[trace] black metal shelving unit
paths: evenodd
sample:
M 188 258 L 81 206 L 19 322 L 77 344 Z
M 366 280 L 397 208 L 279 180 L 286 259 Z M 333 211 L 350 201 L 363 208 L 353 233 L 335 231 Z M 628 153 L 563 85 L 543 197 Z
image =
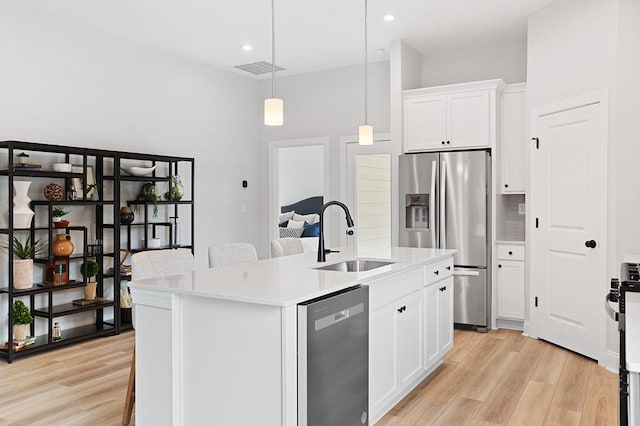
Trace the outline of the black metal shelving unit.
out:
M 76 267 L 92 257 L 101 267 L 96 280 L 99 302 L 81 306 L 66 301 L 60 302 L 57 296 L 72 291 L 78 292 L 78 299 L 86 282 L 72 279 L 68 284 L 56 285 L 40 283 L 29 289 L 21 290 L 13 288 L 13 252 L 9 250 L 6 268 L 0 268 L 7 278 L 8 286 L 0 288 L 0 314 L 6 307 L 7 329 L 0 333 L 7 335 L 7 342 L 13 342 L 13 332 L 10 320 L 10 311 L 15 299 L 20 298 L 30 307 L 34 320 L 30 328 L 30 335 L 36 336 L 36 343 L 15 351 L 10 343 L 0 350 L 0 356 L 11 362 L 17 357 L 43 351 L 97 337 L 117 334 L 132 327 L 130 321 L 123 323 L 121 317 L 131 317 L 121 314 L 119 297 L 122 283 L 129 281 L 131 277 L 121 273 L 119 266 L 124 255 L 121 249 L 132 252 L 165 248 L 189 248 L 193 253 L 194 231 L 194 159 L 190 158 L 125 152 L 18 141 L 0 141 L 0 155 L 5 154 L 7 161 L 6 171 L 0 164 L 0 178 L 6 177 L 8 215 L 6 228 L 0 228 L 0 234 L 5 234 L 10 242 L 15 235 L 28 235 L 32 238 L 48 239 L 48 254 L 56 233 L 79 234 L 81 238 L 73 238 L 75 249 L 68 262 Z M 64 200 L 60 201 L 32 200 L 30 206 L 35 213 L 30 227 L 21 229 L 14 228 L 13 209 L 13 180 L 33 179 L 42 182 L 43 178 L 56 180 L 66 190 L 75 178 L 87 182 L 88 170 L 92 166 L 97 184 L 97 200 L 88 199 L 88 190 L 77 200 Z M 176 174 L 188 179 L 188 189 L 181 200 L 161 200 L 156 203 L 167 209 L 166 216 L 189 219 L 189 234 L 174 242 L 173 221 L 149 217 L 151 202 L 123 199 L 123 191 L 134 192 L 140 183 L 151 182 L 166 186 L 170 190 L 172 179 Z M 53 205 L 83 208 L 89 212 L 95 226 L 93 238 L 102 242 L 102 249 L 96 253 L 89 253 L 89 231 L 87 226 L 70 226 L 66 228 L 54 228 L 51 220 Z M 13 166 L 17 154 L 23 151 L 50 159 L 54 162 L 77 163 L 83 172 L 59 172 L 44 170 L 16 170 Z M 62 339 L 54 342 L 51 334 L 55 318 L 95 311 L 94 321 L 90 324 L 64 329 Z M 123 164 L 149 162 L 158 167 L 151 176 L 128 176 L 120 170 Z M 136 235 L 143 235 L 146 242 L 152 237 L 162 233 L 169 236 L 164 247 L 134 246 L 132 242 Z M 129 225 L 120 224 L 120 208 L 125 205 L 138 206 L 136 221 Z M 48 264 L 48 256 L 34 258 L 34 269 Z M 105 293 L 113 291 L 113 300 L 104 298 Z M 111 182 L 111 191 L 106 192 L 103 184 Z M 113 262 L 113 271 L 109 272 L 104 265 Z M 113 320 L 105 318 L 105 313 L 111 313 Z M 42 226 L 44 216 L 49 226 Z M 36 227 L 36 218 L 41 219 Z

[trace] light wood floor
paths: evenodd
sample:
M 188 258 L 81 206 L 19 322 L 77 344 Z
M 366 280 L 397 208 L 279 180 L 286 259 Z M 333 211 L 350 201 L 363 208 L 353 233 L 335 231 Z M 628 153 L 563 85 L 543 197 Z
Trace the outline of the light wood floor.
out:
M 66 347 L 53 351 L 16 359 L 11 365 L 0 359 L 0 425 L 120 425 L 134 344 L 134 332 L 128 332 L 120 335 L 96 339 L 83 343 Z
M 416 425 L 618 425 L 618 376 L 598 366 L 596 362 L 543 341 L 524 337 L 518 332 L 506 330 L 493 330 L 486 334 L 456 330 L 453 350 L 446 355 L 443 365 L 387 414 L 377 425 L 381 426 Z
M 542 341 L 527 338 L 514 331 L 494 330 L 486 334 L 456 330 L 454 349 L 446 356 L 444 364 L 381 420 L 377 425 L 544 425 L 618 425 L 618 376 L 606 371 L 590 360 Z M 134 333 L 126 333 L 119 336 L 104 338 L 17 360 L 10 364 L 0 361 L 0 425 L 120 425 L 133 347 Z

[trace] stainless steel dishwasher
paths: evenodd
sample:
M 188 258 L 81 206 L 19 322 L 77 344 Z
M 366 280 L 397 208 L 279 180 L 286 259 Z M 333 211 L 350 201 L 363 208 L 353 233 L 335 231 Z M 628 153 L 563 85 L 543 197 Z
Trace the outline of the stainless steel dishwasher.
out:
M 368 363 L 369 295 L 367 286 L 357 286 L 298 304 L 298 426 L 359 426 L 368 424 Z

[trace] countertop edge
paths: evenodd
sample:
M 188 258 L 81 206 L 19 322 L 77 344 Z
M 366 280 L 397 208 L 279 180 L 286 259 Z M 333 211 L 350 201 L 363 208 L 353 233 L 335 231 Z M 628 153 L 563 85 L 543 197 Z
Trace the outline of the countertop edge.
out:
M 135 303 L 137 289 L 147 291 L 213 299 L 234 302 L 254 304 L 284 308 L 308 300 L 324 296 L 358 284 L 371 285 L 378 281 L 430 264 L 446 259 L 455 254 L 456 250 L 445 250 L 444 252 L 433 256 L 425 260 L 419 260 L 391 258 L 395 262 L 393 267 L 385 266 L 375 270 L 359 273 L 354 273 L 353 277 L 344 282 L 329 288 L 307 293 L 290 299 L 278 300 L 258 298 L 206 291 L 200 291 L 193 289 L 169 288 L 135 280 L 128 283 Z M 329 271 L 330 274 L 342 272 Z M 173 275 L 177 278 L 182 275 Z

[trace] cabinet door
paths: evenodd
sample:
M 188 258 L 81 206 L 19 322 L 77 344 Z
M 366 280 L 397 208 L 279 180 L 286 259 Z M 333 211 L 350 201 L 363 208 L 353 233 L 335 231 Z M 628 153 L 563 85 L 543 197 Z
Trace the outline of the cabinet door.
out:
M 397 387 L 396 367 L 397 363 L 396 352 L 396 338 L 397 320 L 396 303 L 391 304 L 373 311 L 370 315 L 369 358 L 369 376 L 370 386 L 369 397 L 372 413 L 377 412 L 375 408 L 383 404 L 396 393 Z
M 466 147 L 490 147 L 491 143 L 491 139 L 490 135 L 491 127 L 490 123 L 491 119 L 490 112 L 489 91 L 481 91 L 467 92 L 448 95 L 447 128 L 447 132 L 448 136 L 447 140 L 451 142 L 447 147 L 457 148 Z
M 427 286 L 424 290 L 425 310 L 425 354 L 424 361 L 425 369 L 429 370 L 440 358 L 439 331 L 439 320 L 440 316 L 439 301 L 439 282 Z
M 438 96 L 432 96 L 406 99 L 404 103 L 404 129 L 405 151 L 418 151 L 438 149 L 442 149 L 443 143 L 447 138 L 446 111 L 446 96 L 440 95 Z
M 439 312 L 439 348 L 440 356 L 442 356 L 453 347 L 453 299 L 454 281 L 453 277 L 450 277 L 437 284 L 438 288 Z
M 524 295 L 525 279 L 524 262 L 504 260 L 498 260 L 497 284 L 498 317 L 519 320 L 524 320 L 525 299 Z
M 401 299 L 395 303 L 397 319 L 397 336 L 398 340 L 397 344 L 398 362 L 398 380 L 401 387 L 415 379 L 423 370 L 423 304 L 422 291 L 417 291 Z
M 502 118 L 501 122 L 502 130 L 500 156 L 501 168 L 501 192 L 504 194 L 521 193 L 525 193 L 526 156 L 527 132 L 527 117 L 526 94 L 525 90 L 519 92 L 505 93 L 502 98 Z

